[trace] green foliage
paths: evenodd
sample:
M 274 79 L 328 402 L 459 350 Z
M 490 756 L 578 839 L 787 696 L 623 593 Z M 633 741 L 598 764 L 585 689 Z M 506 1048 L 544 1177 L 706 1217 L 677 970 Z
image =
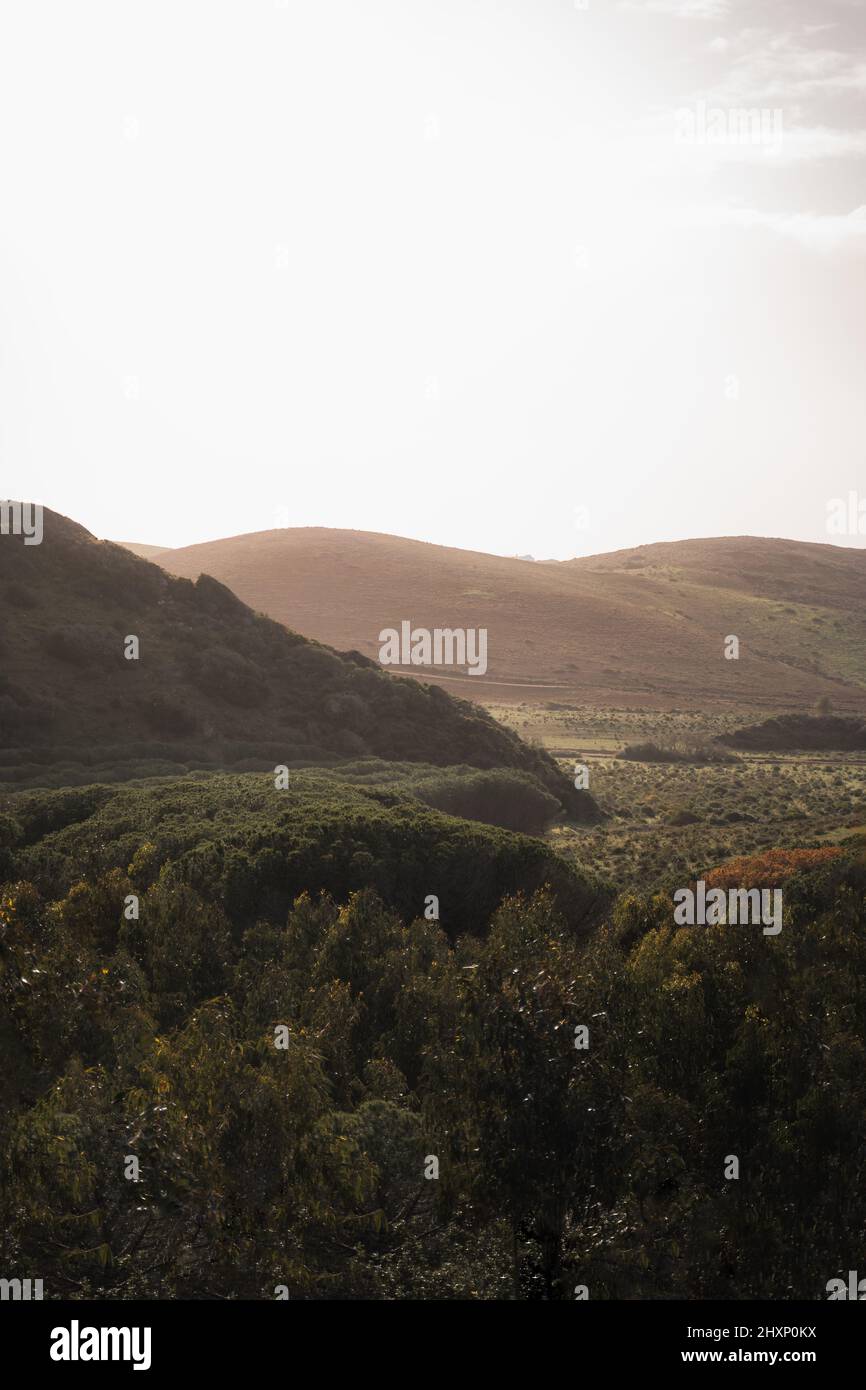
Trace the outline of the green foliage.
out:
M 57 792 L 28 792 L 8 799 L 22 830 L 8 876 L 32 880 L 47 896 L 62 897 L 83 873 L 98 877 L 113 870 L 129 872 L 137 885 L 150 886 L 156 875 L 194 889 L 210 909 L 226 915 L 237 933 L 262 918 L 280 922 L 299 893 L 326 891 L 342 902 L 353 892 L 370 885 L 407 920 L 422 912 L 427 894 L 440 896 L 448 933 L 484 930 L 491 914 L 506 894 L 552 883 L 574 927 L 585 927 L 603 907 L 607 891 L 590 874 L 566 864 L 542 841 L 447 816 L 422 803 L 429 799 L 462 800 L 459 769 L 445 779 L 434 769 L 364 763 L 347 782 L 340 773 L 315 770 L 292 772 L 288 790 L 275 791 L 273 774 L 213 775 Z M 504 774 L 493 782 L 510 801 L 512 815 L 530 819 L 549 802 L 531 781 Z M 471 780 L 465 798 L 477 804 L 477 791 Z
M 785 930 L 772 940 L 751 928 L 674 928 L 665 894 L 625 894 L 589 935 L 578 933 L 561 893 L 527 885 L 496 907 L 480 935 L 461 935 L 387 902 L 369 884 L 342 896 L 303 892 L 286 909 L 264 890 L 303 845 L 304 875 L 329 858 L 339 823 L 327 810 L 333 789 L 326 778 L 291 805 L 296 833 L 286 842 L 243 778 L 125 788 L 75 823 L 66 804 L 47 846 L 32 835 L 46 813 L 27 796 L 4 834 L 44 884 L 19 879 L 0 888 L 0 1104 L 0 1254 L 4 1267 L 42 1276 L 48 1297 L 269 1297 L 284 1283 L 294 1298 L 569 1298 L 579 1282 L 596 1298 L 820 1298 L 835 1270 L 857 1267 L 866 1213 L 861 1157 L 866 1150 L 866 870 L 860 850 L 787 879 Z M 421 806 L 384 808 L 359 790 L 344 791 L 351 838 L 320 876 L 338 875 L 370 845 L 363 874 L 412 853 L 407 824 L 428 856 L 446 833 L 473 866 L 503 845 L 532 877 L 531 841 L 445 818 Z M 66 883 L 75 845 L 92 867 Z M 729 1154 L 740 1158 L 740 1179 L 723 1176 Z M 129 1155 L 140 1164 L 137 1182 L 124 1176 Z M 438 1179 L 424 1177 L 431 1155 L 439 1161 Z M 579 1027 L 589 1028 L 589 1047 L 575 1047 Z M 138 918 L 125 911 L 131 893 L 139 896 Z

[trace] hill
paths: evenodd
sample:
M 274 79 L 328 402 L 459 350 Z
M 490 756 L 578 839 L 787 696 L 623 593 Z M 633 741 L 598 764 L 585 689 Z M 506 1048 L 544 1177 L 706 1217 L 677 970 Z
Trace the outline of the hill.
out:
M 378 632 L 408 619 L 416 626 L 488 629 L 488 668 L 484 677 L 425 668 L 425 677 L 478 701 L 570 699 L 596 705 L 697 708 L 726 706 L 807 711 L 823 695 L 838 709 L 866 713 L 866 551 L 828 545 L 746 537 L 663 543 L 565 562 L 536 564 L 368 532 L 305 528 L 266 531 L 164 552 L 158 562 L 173 573 L 192 578 L 203 572 L 215 576 L 251 605 L 308 636 L 378 658 Z M 724 641 L 731 633 L 740 639 L 739 660 L 724 659 Z
M 70 782 L 175 770 L 191 766 L 273 768 L 277 763 L 326 762 L 369 756 L 414 763 L 508 769 L 530 774 L 576 816 L 596 814 L 591 797 L 574 789 L 546 754 L 531 748 L 473 704 L 452 698 L 437 687 L 392 678 L 358 653 L 341 654 L 250 610 L 214 578 L 178 579 L 124 548 L 99 540 L 67 518 L 45 511 L 43 544 L 28 547 L 18 535 L 0 537 L 0 603 L 10 619 L 2 636 L 0 691 L 0 777 L 8 781 Z
M 167 547 L 142 543 L 128 542 L 117 542 L 117 544 L 130 551 L 141 558 L 152 559 L 167 552 Z

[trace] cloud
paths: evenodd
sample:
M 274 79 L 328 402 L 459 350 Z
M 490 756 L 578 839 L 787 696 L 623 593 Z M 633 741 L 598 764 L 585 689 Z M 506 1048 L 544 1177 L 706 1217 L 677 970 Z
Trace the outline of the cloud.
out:
M 782 109 L 730 108 L 709 108 L 705 114 L 705 123 L 710 125 L 714 120 L 731 133 L 725 141 L 707 140 L 703 143 L 679 143 L 678 150 L 680 167 L 695 173 L 705 173 L 718 166 L 743 164 L 785 167 L 808 162 L 866 158 L 866 130 L 837 129 L 821 126 L 787 126 Z M 674 114 L 674 122 L 680 122 L 687 116 L 694 120 L 696 115 L 687 109 Z
M 782 103 L 792 106 L 811 99 L 866 91 L 866 55 L 856 49 L 845 51 L 807 41 L 822 31 L 818 28 L 798 33 L 745 29 L 725 41 L 725 50 L 736 54 L 725 77 L 711 93 L 712 102 L 722 105 L 746 105 Z
M 812 213 L 788 214 L 719 205 L 706 205 L 680 210 L 675 216 L 674 225 L 680 228 L 708 228 L 729 227 L 747 230 L 761 230 L 795 242 L 805 249 L 824 254 L 846 251 L 866 254 L 866 204 L 844 214 L 818 214 Z
M 729 0 L 620 0 L 618 8 L 622 10 L 660 14 L 683 18 L 716 19 L 724 17 L 729 12 Z
M 703 101 L 632 122 L 629 128 L 644 173 L 657 177 L 705 178 L 724 169 L 739 166 L 770 169 L 825 162 L 866 159 L 866 130 L 817 125 L 791 125 L 783 108 L 718 106 Z
M 783 129 L 783 138 L 777 151 L 771 150 L 769 157 L 785 165 L 801 161 L 846 158 L 861 158 L 866 156 L 866 130 L 848 130 L 823 127 Z
M 733 216 L 735 224 L 762 227 L 782 237 L 794 240 L 807 249 L 825 253 L 847 250 L 866 252 L 866 204 L 846 214 L 805 214 L 783 215 L 745 211 Z
M 667 163 L 663 146 L 672 121 L 688 128 L 690 111 L 699 125 L 731 132 L 726 138 L 681 139 L 678 170 L 702 176 L 722 166 L 774 164 L 780 167 L 827 161 L 860 160 L 866 157 L 866 124 L 862 99 L 866 91 L 866 47 L 859 36 L 845 51 L 838 36 L 831 47 L 826 30 L 833 27 L 822 24 L 778 31 L 762 26 L 740 27 L 703 44 L 705 83 L 682 92 L 676 112 L 647 114 L 633 122 L 638 137 L 657 144 L 650 157 L 659 168 Z

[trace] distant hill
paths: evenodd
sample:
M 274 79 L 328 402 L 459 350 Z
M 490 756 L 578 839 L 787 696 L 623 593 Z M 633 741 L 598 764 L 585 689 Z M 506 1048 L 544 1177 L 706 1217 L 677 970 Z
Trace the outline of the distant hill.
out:
M 122 541 L 116 543 L 141 558 L 149 559 L 153 559 L 157 556 L 165 554 L 168 548 L 149 544 Z
M 643 708 L 736 706 L 807 710 L 826 695 L 837 709 L 866 712 L 866 551 L 822 544 L 744 537 L 664 543 L 559 563 L 540 564 L 360 531 L 302 528 L 261 532 L 164 552 L 158 561 L 171 572 L 193 578 L 202 572 L 215 576 L 251 605 L 306 635 L 377 658 L 379 631 L 407 619 L 417 626 L 487 627 L 488 674 L 475 677 L 432 669 L 422 674 L 474 699 L 569 700 Z M 724 639 L 731 634 L 740 638 L 740 660 L 724 660 Z
M 97 539 L 76 523 L 45 510 L 43 544 L 29 547 L 16 535 L 0 536 L 0 604 L 6 617 L 0 651 L 0 781 L 79 782 L 88 768 L 88 781 L 192 766 L 250 768 L 307 760 L 313 764 L 369 756 L 414 763 L 508 769 L 531 774 L 575 815 L 593 817 L 598 813 L 589 794 L 577 791 L 546 754 L 525 744 L 472 703 L 452 698 L 436 686 L 394 679 L 358 653 L 341 654 L 254 613 L 214 578 L 178 579 L 117 545 Z M 125 659 L 130 637 L 139 640 L 139 659 Z

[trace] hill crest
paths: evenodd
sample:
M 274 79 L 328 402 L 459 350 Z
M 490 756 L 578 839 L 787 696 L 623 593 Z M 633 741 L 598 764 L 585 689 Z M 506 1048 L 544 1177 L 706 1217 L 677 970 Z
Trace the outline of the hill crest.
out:
M 529 746 L 473 704 L 450 697 L 436 686 L 394 679 L 358 652 L 340 653 L 251 610 L 228 587 L 207 574 L 193 580 L 175 576 L 118 545 L 98 540 L 76 523 L 45 508 L 43 543 L 29 547 L 16 535 L 0 536 L 0 605 L 11 621 L 3 635 L 0 686 L 0 780 L 31 780 L 45 770 L 50 780 L 77 780 L 82 767 L 109 767 L 128 775 L 171 770 L 178 765 L 236 768 L 371 757 L 444 766 L 465 764 L 480 769 L 504 768 L 530 774 L 576 816 L 598 814 L 589 794 L 575 790 L 548 756 Z
M 570 700 L 598 705 L 687 708 L 728 706 L 808 710 L 823 696 L 849 712 L 866 712 L 866 551 L 827 544 L 744 537 L 665 542 L 555 563 L 535 563 L 375 533 L 309 527 L 252 533 L 166 552 L 157 561 L 170 572 L 191 577 L 210 572 L 256 608 L 310 637 L 378 659 L 379 633 L 405 619 L 426 627 L 485 628 L 488 632 L 489 667 L 484 677 L 426 668 L 423 676 L 474 699 Z M 730 633 L 740 637 L 740 660 L 724 659 L 724 641 Z

